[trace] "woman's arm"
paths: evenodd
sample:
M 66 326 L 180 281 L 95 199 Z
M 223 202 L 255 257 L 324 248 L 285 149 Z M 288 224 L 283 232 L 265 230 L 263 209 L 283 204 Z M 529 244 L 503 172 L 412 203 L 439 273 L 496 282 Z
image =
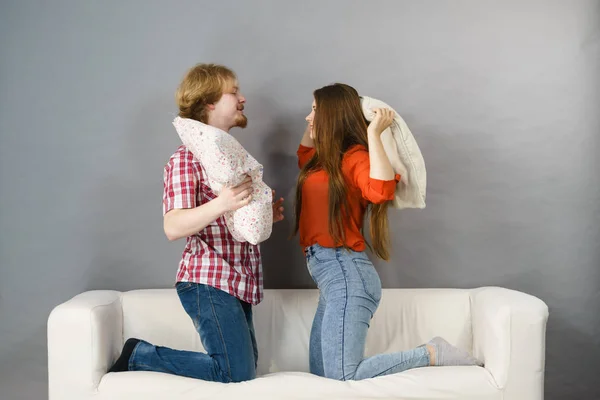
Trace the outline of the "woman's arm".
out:
M 370 167 L 370 178 L 386 181 L 394 180 L 395 174 L 391 164 L 385 152 L 381 139 L 382 132 L 390 126 L 393 121 L 394 115 L 394 111 L 387 109 L 382 109 L 378 108 L 373 110 L 376 115 L 372 122 L 369 125 L 367 130 L 368 134 L 369 155 Z

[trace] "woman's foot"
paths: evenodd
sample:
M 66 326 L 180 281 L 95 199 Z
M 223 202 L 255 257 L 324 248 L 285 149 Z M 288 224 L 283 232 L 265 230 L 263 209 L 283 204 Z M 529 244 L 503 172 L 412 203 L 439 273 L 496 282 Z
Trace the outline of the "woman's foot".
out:
M 471 366 L 475 365 L 479 366 L 483 366 L 483 363 L 466 352 L 452 345 L 442 338 L 440 337 L 435 337 L 426 344 L 426 348 L 428 349 L 430 356 L 430 364 L 433 366 Z
M 115 363 L 109 370 L 108 372 L 119 372 L 128 371 L 129 360 L 136 346 L 140 341 L 139 339 L 131 338 L 125 342 L 123 347 L 122 352 L 120 356 Z

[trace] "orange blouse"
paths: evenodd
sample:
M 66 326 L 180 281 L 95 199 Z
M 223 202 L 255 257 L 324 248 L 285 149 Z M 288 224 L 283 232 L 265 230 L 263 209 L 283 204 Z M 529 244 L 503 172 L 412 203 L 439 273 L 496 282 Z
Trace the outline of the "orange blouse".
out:
M 393 200 L 397 183 L 400 179 L 400 175 L 396 174 L 395 179 L 387 181 L 370 178 L 370 164 L 368 151 L 364 146 L 356 145 L 349 148 L 342 159 L 342 171 L 346 181 L 349 210 L 349 219 L 342 222 L 345 232 L 345 245 L 356 251 L 364 251 L 366 247 L 365 240 L 361 232 L 364 216 L 368 203 L 379 204 L 389 200 Z M 300 243 L 303 248 L 315 244 L 330 248 L 343 246 L 341 243 L 335 243 L 329 233 L 328 198 L 328 177 L 325 171 L 320 170 L 310 173 L 303 184 L 299 229 Z M 299 168 L 303 167 L 315 153 L 315 149 L 300 145 L 297 152 Z

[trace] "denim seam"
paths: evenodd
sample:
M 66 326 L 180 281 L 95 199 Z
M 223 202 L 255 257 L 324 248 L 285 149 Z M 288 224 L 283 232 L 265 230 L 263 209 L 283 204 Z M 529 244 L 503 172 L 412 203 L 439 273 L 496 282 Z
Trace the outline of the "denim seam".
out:
M 192 282 L 181 282 L 189 285 L 185 285 L 182 289 L 177 289 L 177 286 L 176 288 L 176 292 L 179 294 L 183 294 L 194 289 L 194 286 Z
M 255 346 L 256 339 L 255 336 L 255 331 L 253 335 L 254 326 L 253 321 L 252 307 L 251 305 L 247 314 L 242 303 L 242 300 L 238 299 L 239 304 L 241 305 L 242 311 L 244 315 L 244 319 L 246 322 L 250 339 L 250 346 L 252 349 L 252 354 L 254 362 L 255 370 L 255 376 L 256 374 L 257 365 L 258 359 L 258 350 Z
M 131 355 L 130 356 L 128 362 L 128 370 L 131 371 L 133 370 L 134 365 L 133 360 L 138 348 L 142 342 L 140 341 L 135 345 Z M 137 365 L 136 363 L 135 365 Z
M 323 250 L 328 251 L 333 251 L 336 253 L 334 258 L 324 259 L 326 258 L 319 258 L 316 251 L 312 250 L 312 252 L 311 257 L 315 259 L 317 262 L 322 263 L 329 262 L 337 260 L 339 260 L 338 255 L 338 250 L 336 249 L 326 248 L 322 248 Z
M 344 359 L 345 331 L 346 313 L 347 309 L 348 295 L 348 286 L 347 277 L 343 267 L 343 265 L 339 257 L 339 253 L 340 252 L 336 251 L 336 259 L 338 262 L 341 271 L 344 278 L 345 287 L 344 306 L 342 320 L 342 325 L 341 348 L 341 364 L 342 380 L 346 380 L 345 376 Z
M 219 333 L 222 345 L 224 350 L 226 363 L 227 365 L 228 378 L 231 382 L 231 370 L 230 366 L 228 353 L 227 349 L 222 332 L 222 331 L 214 306 L 211 292 L 208 286 L 206 288 L 210 301 L 210 303 L 214 319 L 215 319 L 216 323 Z
M 149 366 L 151 365 L 137 363 L 136 366 L 137 367 L 144 367 L 149 369 L 150 371 L 155 372 L 156 372 L 156 366 Z M 158 371 L 161 372 L 163 371 Z
M 361 273 L 359 265 L 360 263 L 369 264 L 364 261 L 359 259 L 352 259 L 353 262 L 357 270 L 357 272 L 360 278 L 365 292 L 374 302 L 378 303 L 382 300 L 381 299 L 377 300 L 367 288 L 366 281 L 364 277 L 362 271 Z
M 316 373 L 312 370 L 311 373 L 315 373 L 316 375 L 324 377 L 325 376 L 324 369 L 323 348 L 322 340 L 323 338 L 323 323 L 324 315 L 325 311 L 323 310 L 321 318 L 321 323 L 319 335 L 319 340 L 315 342 L 318 347 L 318 351 L 320 355 L 317 359 L 320 363 L 321 369 Z M 319 302 L 317 308 L 317 313 L 322 301 L 324 305 L 324 297 L 321 293 L 319 296 Z M 309 356 L 310 354 L 310 346 L 309 348 Z M 316 314 L 314 318 L 317 318 Z M 325 305 L 321 307 L 326 307 Z M 310 356 L 309 359 L 310 361 Z
M 427 363 L 429 366 L 430 362 L 428 354 L 425 355 L 417 356 L 416 356 L 401 362 L 389 368 L 374 376 L 372 377 L 378 377 L 399 366 L 410 362 L 416 359 L 422 358 L 426 358 L 428 362 Z M 425 352 L 428 353 L 426 349 Z

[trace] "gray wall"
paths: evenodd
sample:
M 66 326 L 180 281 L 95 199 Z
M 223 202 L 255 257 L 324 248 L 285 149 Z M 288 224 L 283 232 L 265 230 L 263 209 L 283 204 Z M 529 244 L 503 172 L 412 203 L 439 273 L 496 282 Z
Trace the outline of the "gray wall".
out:
M 14 1 L 1 1 L 0 6 L 0 399 L 43 399 L 46 395 L 45 320 L 54 306 L 85 290 L 170 287 L 183 243 L 168 243 L 161 230 L 162 167 L 179 142 L 170 122 L 175 112 L 173 93 L 185 70 L 198 61 L 224 63 L 237 71 L 248 103 L 249 128 L 233 133 L 265 166 L 266 181 L 291 201 L 296 173 L 295 152 L 310 105 L 312 89 L 334 81 L 348 82 L 366 95 L 382 98 L 400 111 L 418 139 L 428 166 L 428 209 L 390 214 L 394 247 L 392 263 L 376 263 L 385 287 L 467 287 L 499 285 L 531 293 L 546 301 L 550 308 L 547 342 L 547 399 L 600 398 L 600 385 L 593 370 L 600 371 L 600 177 L 600 95 L 600 2 L 591 0 L 537 1 L 278 1 L 104 1 Z M 286 241 L 290 221 L 277 225 L 272 239 L 263 246 L 267 288 L 313 287 L 296 242 Z

